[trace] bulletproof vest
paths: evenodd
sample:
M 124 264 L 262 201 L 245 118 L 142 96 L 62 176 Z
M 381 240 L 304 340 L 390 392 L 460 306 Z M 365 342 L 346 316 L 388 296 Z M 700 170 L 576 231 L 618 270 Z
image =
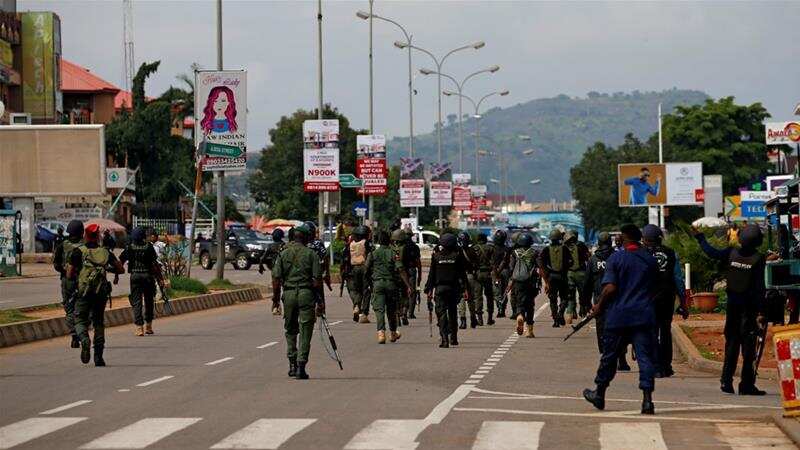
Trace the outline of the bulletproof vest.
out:
M 464 268 L 458 267 L 459 255 L 460 249 L 455 250 L 443 250 L 437 254 L 434 263 L 436 264 L 437 286 L 457 286 L 459 283 L 459 272 Z
M 350 264 L 354 266 L 358 266 L 363 265 L 366 261 L 367 254 L 366 247 L 366 240 L 362 240 L 358 241 L 352 241 L 349 246 L 350 258 Z
M 63 258 L 63 262 L 64 268 L 68 270 L 70 265 L 71 257 L 74 250 L 84 246 L 83 241 L 73 242 L 67 239 L 62 242 Z
M 739 294 L 751 292 L 758 284 L 757 277 L 763 276 L 763 273 L 758 273 L 757 269 L 760 265 L 762 255 L 757 252 L 749 256 L 745 256 L 740 253 L 740 249 L 733 249 L 730 254 L 728 269 L 726 274 L 727 286 L 727 291 Z
M 560 245 L 551 245 L 548 247 L 550 263 L 550 268 L 555 272 L 561 272 L 565 269 L 564 266 L 564 252 L 565 250 L 564 245 L 558 244 Z
M 127 247 L 128 255 L 128 263 L 129 273 L 134 274 L 148 274 L 151 270 L 151 265 L 146 260 L 146 255 L 149 245 L 146 243 L 139 244 L 133 243 Z
M 655 289 L 657 293 L 662 294 L 674 293 L 676 289 L 674 274 L 675 272 L 676 259 L 675 252 L 671 249 L 662 245 L 650 247 L 645 247 L 651 254 L 657 262 L 658 272 L 657 280 L 655 280 Z
M 312 285 L 312 268 L 309 264 L 307 257 L 310 251 L 313 257 L 317 257 L 312 250 L 296 242 L 291 242 L 281 253 L 281 268 L 284 286 L 288 288 L 309 287 Z
M 269 269 L 271 271 L 273 270 L 275 261 L 285 247 L 286 244 L 283 242 L 276 242 L 269 246 L 266 252 L 267 256 L 266 262 Z
M 582 264 L 580 252 L 580 246 L 577 241 L 565 246 L 568 250 L 570 254 L 571 260 L 569 271 L 581 271 L 585 269 Z
M 396 277 L 396 262 L 399 258 L 399 254 L 389 246 L 382 246 L 373 252 L 372 253 L 372 266 L 371 268 L 373 280 L 382 280 L 395 281 Z
M 478 267 L 481 272 L 487 272 L 491 270 L 492 265 L 494 257 L 495 250 L 495 246 L 490 243 L 485 243 L 476 247 L 478 248 L 479 260 Z

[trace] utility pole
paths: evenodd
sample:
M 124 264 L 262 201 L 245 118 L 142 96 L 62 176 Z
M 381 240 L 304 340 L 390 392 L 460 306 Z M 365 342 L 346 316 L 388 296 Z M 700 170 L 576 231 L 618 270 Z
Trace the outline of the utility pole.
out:
M 225 209 L 224 182 L 225 174 L 223 170 L 215 171 L 217 182 L 217 255 L 216 278 L 220 279 L 224 279 L 225 253 Z M 217 37 L 217 70 L 223 70 L 223 53 L 222 30 L 222 0 L 216 0 L 217 21 L 216 25 Z M 195 226 L 193 222 L 193 233 Z
M 323 118 L 323 81 L 322 38 L 322 1 L 318 0 L 317 11 L 318 33 L 318 109 L 317 118 L 322 121 Z M 318 228 L 324 226 L 324 215 L 323 192 L 318 193 Z
M 659 147 L 659 163 L 663 165 L 663 150 L 662 127 L 662 105 L 660 102 L 658 105 L 658 125 Z M 665 228 L 664 205 L 659 205 L 659 228 Z M 664 188 L 661 185 L 660 188 Z M 666 180 L 663 181 L 666 183 Z
M 374 135 L 374 101 L 373 78 L 373 0 L 369 0 L 369 71 L 369 123 L 370 135 Z M 374 204 L 373 197 L 375 196 L 370 195 L 368 201 L 368 218 L 370 226 L 374 226 Z

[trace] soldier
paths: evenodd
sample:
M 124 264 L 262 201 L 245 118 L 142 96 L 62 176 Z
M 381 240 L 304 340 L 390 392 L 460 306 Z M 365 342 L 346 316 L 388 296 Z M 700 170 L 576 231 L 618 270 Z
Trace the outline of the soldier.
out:
M 543 272 L 543 276 L 545 291 L 549 299 L 551 313 L 553 320 L 553 327 L 556 328 L 567 324 L 563 317 L 567 308 L 568 296 L 568 269 L 571 264 L 569 253 L 564 247 L 562 243 L 563 233 L 557 229 L 553 229 L 549 234 L 550 244 L 541 251 L 539 257 L 539 267 Z
M 311 235 L 309 228 L 304 224 L 294 228 L 291 241 L 280 254 L 275 263 L 272 275 L 273 291 L 273 304 L 279 303 L 282 297 L 284 306 L 284 327 L 287 344 L 287 355 L 289 362 L 288 376 L 300 379 L 309 379 L 306 369 L 316 315 L 323 315 L 325 310 L 324 299 L 315 293 L 322 288 L 322 271 L 318 255 L 306 245 L 306 238 Z
M 365 271 L 367 279 L 371 281 L 373 296 L 373 308 L 376 316 L 378 344 L 386 344 L 386 318 L 388 318 L 390 334 L 389 340 L 395 343 L 401 336 L 397 331 L 399 290 L 412 291 L 412 287 L 402 263 L 402 258 L 396 246 L 391 245 L 391 238 L 387 232 L 381 231 L 378 236 L 380 247 L 370 253 L 367 259 Z M 394 230 L 392 238 L 401 238 L 395 234 L 403 234 L 401 230 Z
M 478 317 L 478 323 L 482 324 L 483 320 L 482 316 L 483 312 L 484 296 L 486 300 L 487 320 L 487 325 L 494 325 L 494 298 L 492 269 L 495 258 L 498 251 L 493 243 L 488 242 L 487 236 L 482 233 L 477 236 L 477 242 L 476 249 L 478 257 L 477 278 L 477 289 L 474 295 L 474 300 Z
M 71 336 L 70 348 L 80 348 L 80 343 L 75 328 L 75 305 L 76 281 L 67 276 L 69 268 L 70 257 L 73 251 L 83 245 L 82 241 L 84 230 L 83 223 L 78 220 L 71 220 L 67 227 L 68 238 L 64 240 L 56 246 L 53 258 L 53 264 L 55 269 L 60 275 L 62 300 L 62 304 L 65 312 L 65 320 Z
M 155 279 L 159 280 L 168 288 L 168 282 L 164 279 L 155 249 L 151 243 L 145 241 L 145 230 L 139 226 L 132 230 L 131 237 L 132 242 L 125 248 L 119 258 L 122 265 L 128 262 L 128 271 L 130 275 L 130 289 L 129 300 L 133 312 L 136 336 L 143 336 L 147 334 L 153 334 L 152 322 L 154 317 L 154 302 L 156 290 Z
M 325 297 L 324 286 L 327 286 L 329 290 L 332 290 L 330 272 L 330 262 L 327 249 L 326 249 L 323 241 L 319 239 L 317 225 L 310 221 L 304 223 L 308 229 L 309 233 L 306 238 L 307 246 L 315 252 L 318 256 L 323 275 L 322 277 L 324 285 L 322 285 L 317 289 L 316 294 L 320 297 L 323 304 L 325 303 Z
M 353 321 L 358 323 L 361 313 L 361 305 L 363 300 L 362 296 L 367 282 L 366 275 L 366 262 L 373 249 L 371 243 L 367 240 L 365 227 L 361 226 L 356 226 L 352 233 L 351 239 L 346 246 L 343 252 L 342 273 L 342 282 L 346 282 L 353 307 Z
M 406 269 L 410 284 L 414 288 L 412 294 L 409 298 L 407 319 L 416 319 L 414 312 L 419 300 L 418 293 L 418 289 L 421 284 L 421 279 L 422 269 L 420 248 L 414 240 L 414 231 L 408 226 L 404 231 L 406 235 L 406 239 L 403 251 L 404 260 L 403 264 Z
M 467 329 L 466 312 L 469 308 L 470 318 L 470 327 L 474 329 L 479 325 L 483 326 L 482 319 L 479 323 L 475 302 L 475 294 L 479 289 L 477 278 L 478 255 L 472 243 L 470 235 L 464 231 L 460 231 L 457 236 L 457 241 L 461 251 L 467 262 L 467 266 L 468 288 L 471 295 L 461 300 L 458 306 L 458 311 L 460 319 L 459 329 Z
M 758 250 L 763 240 L 763 235 L 758 225 L 753 224 L 742 227 L 738 237 L 741 248 L 730 247 L 720 250 L 713 247 L 707 242 L 704 234 L 694 228 L 695 237 L 706 255 L 723 263 L 726 268 L 726 274 L 728 302 L 724 331 L 725 339 L 725 355 L 721 378 L 721 391 L 727 393 L 734 394 L 733 379 L 740 352 L 743 358 L 740 383 L 738 387 L 739 395 L 765 395 L 765 391 L 758 389 L 755 385 L 755 362 L 757 329 L 759 325 L 766 326 L 763 310 L 765 293 L 764 275 L 766 258 Z
M 533 326 L 534 322 L 534 302 L 539 289 L 539 274 L 537 270 L 537 258 L 536 251 L 531 246 L 533 242 L 532 237 L 527 233 L 521 233 L 516 242 L 515 249 L 511 252 L 509 266 L 511 271 L 510 282 L 513 311 L 516 322 L 516 331 L 518 335 L 524 334 L 529 338 L 534 338 Z
M 409 305 L 412 292 L 397 282 L 395 285 L 397 289 L 396 293 L 398 300 L 396 311 L 398 324 L 407 325 L 409 324 L 407 316 L 407 312 Z M 400 260 L 402 269 L 407 279 L 408 273 L 404 265 L 408 259 L 405 253 L 406 235 L 404 231 L 398 228 L 393 231 L 390 236 L 391 243 L 391 247 Z
M 506 260 L 508 256 L 509 250 L 506 245 L 507 233 L 503 230 L 498 230 L 494 232 L 493 242 L 495 249 L 495 254 L 492 263 L 492 276 L 494 284 L 493 288 L 494 298 L 497 309 L 497 318 L 505 317 L 505 313 L 507 304 L 506 291 L 509 275 L 506 265 Z
M 602 282 L 606 267 L 606 261 L 615 251 L 612 245 L 611 235 L 606 232 L 601 232 L 598 236 L 598 248 L 590 258 L 588 263 L 587 274 L 585 282 L 585 289 L 593 293 L 593 305 L 598 301 L 603 288 Z M 598 350 L 602 355 L 603 351 L 603 334 L 605 326 L 605 317 L 602 313 L 595 317 Z M 630 371 L 631 369 L 625 357 L 626 352 L 624 348 L 619 355 L 617 371 Z
M 259 262 L 258 270 L 260 275 L 265 272 L 264 263 L 271 272 L 274 270 L 274 265 L 278 255 L 282 252 L 286 245 L 283 240 L 284 236 L 284 231 L 280 228 L 275 228 L 272 233 L 273 243 L 263 252 Z M 281 309 L 280 302 L 272 305 L 272 314 L 277 316 L 281 315 Z
M 106 304 L 110 296 L 111 286 L 106 278 L 106 273 L 110 271 L 116 274 L 124 273 L 124 269 L 112 252 L 99 245 L 100 234 L 98 225 L 91 224 L 85 228 L 85 245 L 76 248 L 71 252 L 69 257 L 70 265 L 67 277 L 77 283 L 75 310 L 76 320 L 75 330 L 80 341 L 81 353 L 80 359 L 85 365 L 91 360 L 91 342 L 88 332 L 90 317 L 94 332 L 94 362 L 97 367 L 106 366 L 103 356 L 105 339 L 104 330 L 104 312 Z
M 606 269 L 603 279 L 603 289 L 592 311 L 592 315 L 605 314 L 605 328 L 603 336 L 603 352 L 595 380 L 596 390 L 584 389 L 583 394 L 584 398 L 598 409 L 603 411 L 605 404 L 605 392 L 616 373 L 619 356 L 627 344 L 633 342 L 639 367 L 639 387 L 643 393 L 641 414 L 654 414 L 652 395 L 654 389 L 655 361 L 655 307 L 653 299 L 653 280 L 657 277 L 658 269 L 655 259 L 640 244 L 641 232 L 636 226 L 629 224 L 621 228 L 624 250 L 612 254 L 606 262 Z
M 469 299 L 470 291 L 467 276 L 467 269 L 469 265 L 463 253 L 458 247 L 457 237 L 447 232 L 440 237 L 440 250 L 433 254 L 428 278 L 425 287 L 425 292 L 429 302 L 435 299 L 437 317 L 441 340 L 439 348 L 447 348 L 451 345 L 458 345 L 457 335 L 458 331 L 458 325 L 456 321 L 457 307 L 462 294 Z
M 679 259 L 674 250 L 662 244 L 663 234 L 661 229 L 655 225 L 649 224 L 643 228 L 643 240 L 645 248 L 651 253 L 658 263 L 659 272 L 656 281 L 655 294 L 657 329 L 657 378 L 670 377 L 675 374 L 672 368 L 672 336 L 671 332 L 672 316 L 676 313 L 675 302 L 676 294 L 680 299 L 680 305 L 678 311 L 684 319 L 688 318 L 684 287 L 684 281 Z
M 588 312 L 591 307 L 590 302 L 583 288 L 585 283 L 586 270 L 590 253 L 588 248 L 584 243 L 579 241 L 577 233 L 572 230 L 568 230 L 565 234 L 564 248 L 569 253 L 570 259 L 570 263 L 567 275 L 568 291 L 566 317 L 566 324 L 571 324 L 573 320 L 577 318 L 577 300 L 579 300 L 580 310 L 580 316 L 584 317 Z

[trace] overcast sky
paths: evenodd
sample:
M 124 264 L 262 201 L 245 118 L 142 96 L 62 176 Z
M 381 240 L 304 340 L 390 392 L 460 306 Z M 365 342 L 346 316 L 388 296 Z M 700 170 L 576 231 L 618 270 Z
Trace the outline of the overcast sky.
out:
M 499 73 L 472 78 L 464 91 L 474 96 L 508 87 L 512 95 L 494 100 L 487 106 L 507 106 L 537 98 L 559 95 L 583 96 L 590 91 L 606 92 L 679 88 L 702 90 L 715 97 L 733 95 L 743 103 L 762 102 L 776 119 L 789 119 L 800 98 L 800 63 L 797 35 L 800 1 L 774 2 L 672 2 L 396 1 L 375 1 L 375 12 L 404 24 L 416 44 L 439 55 L 455 47 L 481 40 L 487 41 L 484 49 L 459 52 L 448 58 L 443 71 L 459 78 L 495 63 L 501 66 Z M 251 151 L 264 146 L 267 132 L 283 114 L 316 106 L 316 1 L 245 1 L 223 0 L 224 67 L 248 69 L 249 143 Z M 147 95 L 159 95 L 195 62 L 208 69 L 216 66 L 214 1 L 134 0 L 135 56 L 137 65 L 144 61 L 162 60 L 159 72 L 147 82 Z M 368 1 L 329 1 L 323 1 L 325 101 L 336 105 L 356 127 L 368 128 L 368 23 L 354 16 L 357 9 L 368 9 Z M 122 1 L 19 0 L 18 10 L 54 10 L 62 19 L 63 57 L 86 67 L 111 82 L 122 86 Z M 403 36 L 393 25 L 376 20 L 374 33 L 375 91 L 375 132 L 391 136 L 408 135 L 407 54 L 391 44 Z M 430 132 L 435 120 L 435 77 L 416 77 L 415 127 L 418 132 Z M 414 69 L 432 66 L 428 55 L 414 54 Z M 445 114 L 456 112 L 456 102 L 446 99 Z

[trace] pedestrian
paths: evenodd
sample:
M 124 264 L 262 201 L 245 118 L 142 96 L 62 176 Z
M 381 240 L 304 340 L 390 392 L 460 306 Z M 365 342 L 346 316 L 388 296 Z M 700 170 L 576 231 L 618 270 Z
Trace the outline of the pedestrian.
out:
M 362 297 L 367 279 L 365 278 L 366 272 L 366 263 L 369 255 L 373 250 L 371 244 L 366 237 L 366 229 L 362 226 L 358 226 L 354 228 L 349 240 L 343 252 L 343 259 L 341 267 L 342 278 L 342 282 L 346 283 L 353 307 L 353 321 L 358 323 L 361 312 Z
M 412 288 L 402 263 L 402 259 L 397 247 L 392 245 L 391 236 L 385 231 L 381 231 L 378 235 L 379 247 L 369 254 L 366 261 L 365 274 L 372 287 L 373 296 L 372 301 L 376 319 L 378 344 L 386 344 L 386 324 L 387 318 L 390 332 L 389 340 L 394 343 L 402 336 L 397 332 L 398 322 L 399 289 L 410 291 Z M 395 230 L 394 234 L 398 233 L 403 234 L 401 230 Z
M 82 222 L 78 220 L 71 220 L 67 226 L 67 233 L 68 237 L 55 247 L 53 259 L 53 265 L 55 269 L 60 275 L 62 303 L 65 314 L 65 322 L 71 336 L 70 348 L 80 348 L 80 343 L 75 328 L 75 309 L 77 281 L 67 276 L 70 266 L 70 257 L 73 251 L 84 245 L 83 242 L 84 227 Z
M 684 280 L 679 258 L 674 250 L 663 244 L 663 232 L 657 225 L 649 224 L 643 228 L 643 242 L 645 247 L 657 261 L 659 273 L 655 281 L 655 293 L 657 332 L 657 367 L 656 378 L 669 377 L 675 374 L 672 365 L 672 335 L 671 331 L 672 317 L 676 313 L 675 300 L 677 295 L 681 301 L 677 310 L 684 319 L 688 318 L 684 286 Z
M 598 248 L 590 258 L 588 263 L 585 289 L 589 290 L 593 296 L 593 305 L 596 304 L 603 289 L 603 279 L 608 258 L 615 252 L 610 234 L 606 232 L 601 232 L 598 236 Z M 605 316 L 602 312 L 595 315 L 595 323 L 597 339 L 598 353 L 603 354 L 603 337 L 605 326 Z M 627 344 L 619 353 L 617 371 L 630 371 L 631 368 L 626 359 Z
M 124 273 L 123 267 L 111 251 L 104 247 L 100 246 L 100 233 L 98 224 L 90 224 L 85 229 L 84 240 L 86 244 L 72 250 L 69 257 L 70 265 L 67 276 L 77 284 L 75 310 L 76 320 L 75 329 L 80 341 L 81 353 L 80 359 L 86 365 L 90 360 L 92 342 L 88 333 L 90 319 L 94 332 L 94 363 L 98 368 L 106 365 L 103 357 L 105 340 L 104 325 L 104 313 L 106 304 L 110 298 L 111 286 L 106 277 L 107 272 L 118 274 Z
M 495 251 L 491 268 L 492 272 L 494 301 L 497 309 L 497 318 L 505 317 L 507 303 L 506 290 L 509 277 L 509 273 L 506 267 L 506 260 L 508 257 L 509 250 L 506 245 L 507 235 L 505 231 L 498 229 L 493 236 L 493 242 Z
M 534 319 L 535 298 L 538 293 L 539 287 L 540 272 L 538 271 L 536 250 L 531 247 L 533 240 L 529 233 L 522 233 L 517 239 L 515 247 L 510 256 L 510 266 L 511 270 L 510 283 L 513 312 L 516 322 L 516 333 L 520 335 L 524 334 L 529 338 L 535 338 L 533 329 Z
M 406 236 L 403 252 L 403 265 L 407 273 L 411 286 L 414 288 L 412 294 L 409 298 L 408 309 L 406 316 L 409 319 L 417 319 L 414 313 L 419 303 L 418 289 L 421 284 L 422 267 L 421 260 L 421 253 L 419 245 L 414 240 L 415 235 L 413 231 L 409 226 L 404 229 Z
M 569 296 L 568 291 L 568 269 L 571 264 L 570 255 L 562 243 L 563 233 L 557 229 L 553 229 L 549 235 L 550 243 L 539 254 L 539 266 L 543 272 L 544 288 L 549 300 L 554 329 L 567 324 L 564 318 Z
M 584 398 L 598 409 L 604 409 L 606 390 L 616 374 L 620 355 L 629 343 L 633 343 L 639 367 L 639 387 L 643 393 L 641 414 L 654 414 L 654 407 L 652 397 L 655 381 L 655 330 L 656 322 L 655 305 L 653 299 L 653 280 L 657 278 L 658 268 L 656 260 L 640 243 L 642 233 L 635 225 L 627 224 L 621 228 L 624 250 L 613 254 L 606 260 L 606 267 L 602 282 L 603 288 L 597 302 L 592 309 L 592 315 L 604 314 L 605 318 L 605 328 L 603 332 L 603 351 L 595 380 L 596 390 L 584 389 L 583 394 Z
M 166 242 L 161 241 L 159 235 L 158 231 L 154 228 L 150 228 L 147 237 L 149 242 L 153 247 L 156 254 L 156 259 L 159 264 L 163 264 L 166 254 L 166 250 L 167 246 Z
M 478 317 L 478 323 L 482 325 L 483 319 L 482 315 L 484 306 L 484 297 L 487 314 L 487 319 L 486 323 L 491 326 L 495 324 L 494 315 L 494 299 L 492 269 L 497 251 L 496 246 L 490 242 L 485 234 L 481 233 L 477 237 L 477 245 L 475 246 L 478 258 L 477 271 L 477 289 L 474 293 L 474 300 Z
M 734 394 L 733 379 L 740 353 L 742 357 L 741 377 L 738 389 L 739 395 L 765 395 L 765 391 L 758 389 L 755 384 L 756 337 L 759 326 L 766 327 L 763 311 L 765 292 L 764 272 L 766 258 L 758 249 L 763 240 L 763 233 L 757 224 L 751 224 L 741 228 L 738 238 L 741 248 L 727 247 L 721 250 L 710 245 L 701 231 L 693 228 L 695 238 L 706 255 L 721 262 L 726 272 L 726 291 L 728 298 L 724 331 L 725 339 L 725 354 L 721 378 L 721 392 Z
M 566 316 L 567 314 L 566 323 L 571 324 L 578 316 L 585 317 L 591 307 L 590 297 L 584 289 L 586 273 L 590 252 L 587 246 L 582 242 L 578 240 L 578 234 L 572 230 L 568 230 L 565 234 L 565 240 L 564 245 L 569 254 L 570 260 L 570 264 L 567 275 L 568 289 L 568 298 Z M 579 310 L 575 309 L 579 305 Z
M 309 231 L 307 238 L 307 246 L 317 254 L 322 271 L 323 284 L 316 291 L 316 295 L 322 300 L 320 300 L 324 305 L 325 301 L 325 296 L 324 287 L 327 286 L 329 290 L 332 290 L 330 271 L 330 262 L 328 252 L 323 241 L 319 237 L 318 228 L 314 222 L 308 221 L 304 223 Z
M 287 244 L 276 260 L 272 274 L 273 294 L 273 305 L 283 300 L 284 312 L 284 328 L 287 345 L 287 355 L 289 362 L 288 376 L 300 379 L 308 379 L 307 366 L 316 315 L 323 315 L 325 311 L 324 299 L 316 294 L 322 287 L 322 271 L 318 255 L 306 245 L 306 239 L 311 236 L 311 230 L 304 224 L 293 229 L 291 242 Z
M 156 289 L 156 279 L 167 289 L 170 283 L 164 278 L 155 248 L 151 242 L 145 241 L 145 230 L 139 226 L 132 230 L 131 236 L 132 242 L 126 246 L 119 258 L 121 265 L 127 263 L 130 276 L 130 289 L 129 300 L 133 312 L 136 336 L 141 336 L 154 334 L 152 323 L 154 318 L 154 304 Z
M 457 308 L 462 295 L 469 298 L 470 292 L 467 276 L 468 263 L 458 244 L 456 236 L 450 233 L 446 233 L 441 236 L 438 249 L 432 256 L 430 270 L 425 287 L 425 292 L 429 302 L 434 299 L 441 342 L 439 348 L 447 348 L 451 345 L 458 346 L 458 338 Z
M 258 268 L 259 274 L 264 274 L 265 271 L 264 267 L 265 263 L 271 273 L 274 269 L 275 261 L 286 245 L 283 240 L 284 236 L 284 231 L 280 228 L 275 228 L 271 234 L 273 242 L 264 250 L 260 259 Z M 280 302 L 272 304 L 272 314 L 278 316 L 282 314 Z
M 467 326 L 466 315 L 467 310 L 469 310 L 470 316 L 470 327 L 474 329 L 478 326 L 483 326 L 482 318 L 478 322 L 478 313 L 475 302 L 475 294 L 480 288 L 477 278 L 478 255 L 472 243 L 471 235 L 464 231 L 460 231 L 457 236 L 458 245 L 467 263 L 467 268 L 468 286 L 471 295 L 460 300 L 458 307 L 458 311 L 460 319 L 459 328 L 465 330 Z

